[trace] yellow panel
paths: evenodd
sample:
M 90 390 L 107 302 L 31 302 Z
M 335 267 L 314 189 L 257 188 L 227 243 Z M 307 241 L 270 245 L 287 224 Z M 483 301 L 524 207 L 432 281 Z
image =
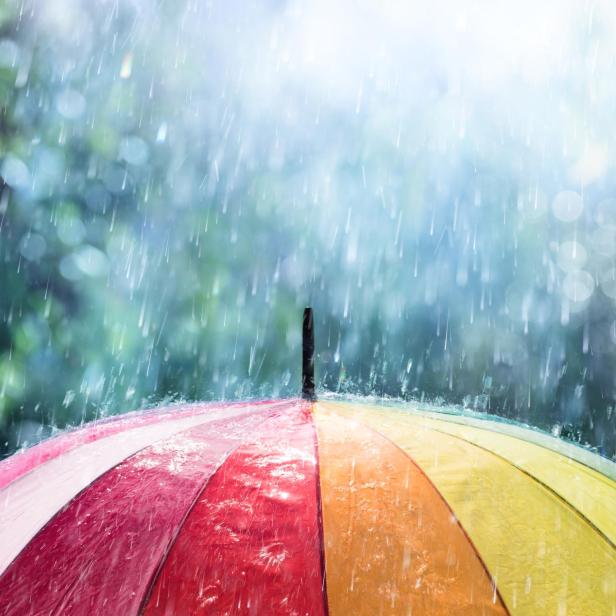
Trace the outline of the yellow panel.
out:
M 616 482 L 616 463 L 588 449 L 538 430 L 502 421 L 497 421 L 487 418 L 482 418 L 451 413 L 443 413 L 419 410 L 413 407 L 405 407 L 404 413 L 410 412 L 417 416 L 430 418 L 455 424 L 461 424 L 503 434 L 519 440 L 523 440 L 548 449 L 592 469 Z
M 616 612 L 616 551 L 608 541 L 561 499 L 507 461 L 479 447 L 460 439 L 429 428 L 401 413 L 387 410 L 371 410 L 367 407 L 325 403 L 326 407 L 341 415 L 354 418 L 372 427 L 398 444 L 421 466 L 445 498 L 471 538 L 496 581 L 507 606 L 513 615 L 532 616 L 554 615 L 581 616 L 614 616 Z
M 442 420 L 414 417 L 414 421 L 422 423 L 426 426 L 461 438 L 503 457 L 522 470 L 528 473 L 560 495 L 607 536 L 612 543 L 616 545 L 616 482 L 586 466 L 547 449 L 509 436 L 481 429 L 455 424 Z
M 425 408 L 420 408 L 411 403 L 398 403 L 390 401 L 384 404 L 374 407 L 403 412 L 405 416 L 410 416 L 434 419 L 452 424 L 460 424 L 502 434 L 543 447 L 595 470 L 603 476 L 616 482 L 616 462 L 608 459 L 586 448 L 539 430 L 527 427 L 523 425 L 492 419 L 490 415 L 482 416 L 478 413 L 468 414 L 461 414 L 457 412 L 449 412 L 446 406 L 442 411 L 435 411 Z M 356 403 L 337 401 L 335 405 L 358 405 Z M 365 408 L 372 406 L 364 403 L 358 403 Z
M 317 407 L 316 422 L 319 441 L 319 458 L 323 519 L 327 589 L 329 612 L 332 616 L 376 616 L 380 614 L 426 616 L 506 616 L 507 612 L 488 573 L 469 540 L 436 489 L 404 452 L 374 431 L 360 424 L 323 411 Z

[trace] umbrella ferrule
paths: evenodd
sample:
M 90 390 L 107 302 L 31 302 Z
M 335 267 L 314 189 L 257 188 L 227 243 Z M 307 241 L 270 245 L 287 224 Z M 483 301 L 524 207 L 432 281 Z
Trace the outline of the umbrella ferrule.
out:
M 313 310 L 309 307 L 305 307 L 303 315 L 302 342 L 302 398 L 313 401 L 316 400 L 315 387 L 314 367 L 315 355 L 314 328 Z

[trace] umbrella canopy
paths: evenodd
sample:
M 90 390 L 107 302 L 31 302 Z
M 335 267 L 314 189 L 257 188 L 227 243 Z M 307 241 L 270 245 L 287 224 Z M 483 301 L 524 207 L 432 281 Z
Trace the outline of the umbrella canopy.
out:
M 346 402 L 285 401 L 181 406 L 99 422 L 61 435 L 0 463 L 0 601 L 2 614 L 242 614 L 337 615 L 363 614 L 616 615 L 616 465 L 583 449 L 521 426 L 464 416 Z

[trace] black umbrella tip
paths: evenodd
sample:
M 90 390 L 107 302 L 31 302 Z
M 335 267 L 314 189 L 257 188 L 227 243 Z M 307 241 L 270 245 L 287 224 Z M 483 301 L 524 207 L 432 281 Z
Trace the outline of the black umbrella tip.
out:
M 316 401 L 314 370 L 315 356 L 314 325 L 313 311 L 311 307 L 305 307 L 303 315 L 302 342 L 302 398 L 306 400 Z

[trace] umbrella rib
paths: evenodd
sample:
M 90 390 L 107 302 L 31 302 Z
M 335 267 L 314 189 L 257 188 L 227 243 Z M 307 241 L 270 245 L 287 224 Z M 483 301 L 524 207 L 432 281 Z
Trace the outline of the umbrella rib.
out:
M 53 611 L 53 616 L 61 614 L 68 596 L 80 579 L 76 578 L 63 594 L 62 598 Z M 139 453 L 152 446 L 153 442 L 141 448 L 126 458 L 125 458 L 105 471 L 106 474 L 118 467 L 134 456 L 138 455 Z M 77 499 L 97 481 L 101 477 L 96 477 L 95 479 L 76 494 L 67 505 Z M 43 528 L 49 525 L 57 516 L 61 514 L 64 508 L 54 514 L 47 522 Z M 5 572 L 9 570 L 13 563 L 21 553 L 21 551 L 6 568 Z M 41 529 L 30 541 L 34 540 L 36 537 L 43 529 Z M 164 438 L 159 439 L 164 441 Z
M 591 470 L 612 481 L 616 481 L 616 462 L 592 450 L 577 443 L 554 437 L 540 429 L 511 420 L 504 420 L 499 416 L 489 415 L 485 418 L 472 415 L 467 416 L 446 409 L 438 410 L 432 410 L 428 408 L 420 408 L 385 400 L 380 400 L 380 406 L 396 413 L 407 414 L 415 418 L 425 418 L 442 423 L 467 426 L 490 433 L 497 433 L 501 435 L 520 440 L 572 460 L 584 467 Z M 335 404 L 351 405 L 356 403 L 343 399 L 331 398 Z M 587 456 L 597 457 L 595 461 L 588 460 Z M 370 404 L 359 403 L 363 406 L 370 408 Z M 485 425 L 488 421 L 492 425 Z
M 197 412 L 190 416 L 196 417 L 217 409 L 217 402 L 197 402 L 195 403 L 172 405 L 167 407 L 148 409 L 144 411 L 137 411 L 97 420 L 90 424 L 86 423 L 81 426 L 67 428 L 65 431 L 44 440 L 16 455 L 26 456 L 33 452 L 38 447 L 61 443 L 63 438 L 85 436 L 91 428 L 109 427 L 114 428 L 113 424 L 133 419 L 154 419 L 153 423 L 162 423 L 168 421 L 173 421 L 177 419 L 173 414 L 188 411 L 194 408 Z M 59 457 L 77 449 L 119 434 L 141 429 L 151 424 L 145 423 L 127 425 L 116 431 L 105 433 L 91 440 L 78 441 L 70 444 L 64 449 L 47 457 L 24 472 L 14 474 L 7 482 L 0 485 L 0 494 L 13 484 L 37 471 L 43 466 L 51 462 Z M 6 469 L 13 458 L 10 457 L 0 461 L 0 475 Z M 236 406 L 252 404 L 251 401 L 241 401 Z M 156 417 L 156 413 L 166 411 L 160 418 Z
M 103 474 L 96 477 L 72 496 L 68 502 L 47 519 L 45 523 L 27 542 L 11 560 L 0 574 L 0 579 L 7 575 L 13 565 L 27 546 L 38 537 L 41 532 L 47 527 L 72 503 L 79 498 L 98 481 L 104 476 L 140 453 L 159 442 L 169 438 L 170 435 L 163 435 L 153 441 L 147 443 L 105 470 Z M 70 593 L 79 580 L 77 578 L 63 593 L 58 603 L 51 613 L 55 615 L 63 613 L 62 609 Z M 233 418 L 238 419 L 255 414 L 259 412 L 252 407 L 247 407 L 245 412 Z M 196 426 L 188 426 L 171 435 L 174 437 L 190 431 Z
M 314 403 L 311 403 L 310 417 L 313 434 L 316 469 L 316 496 L 318 511 L 318 523 L 320 551 L 320 562 L 322 582 L 322 588 L 324 615 L 329 615 L 329 606 L 327 592 L 326 567 L 325 564 L 325 547 L 323 521 L 322 498 L 320 476 L 320 463 L 319 448 L 316 424 L 314 417 Z
M 160 559 L 155 570 L 147 584 L 138 612 L 139 615 L 144 614 L 157 580 L 171 551 L 176 543 L 183 528 L 189 516 L 212 480 L 220 471 L 230 456 L 246 443 L 243 439 L 228 450 L 215 471 L 208 476 L 184 514 Z M 268 414 L 268 416 L 263 418 L 261 425 L 272 418 L 272 414 Z
M 616 544 L 591 520 L 583 513 L 554 489 L 531 473 L 507 458 L 483 446 L 466 439 L 460 436 L 435 428 L 431 428 L 426 426 L 425 429 L 445 435 L 461 441 L 488 453 L 508 464 L 538 484 L 555 497 L 568 509 L 586 523 L 612 548 L 616 550 Z
M 445 506 L 451 513 L 466 539 L 476 555 L 487 576 L 492 583 L 494 588 L 495 594 L 508 615 L 512 614 L 503 598 L 497 585 L 478 549 L 443 495 L 421 467 L 408 452 L 407 452 L 394 441 L 357 417 L 352 419 L 367 429 L 385 440 L 402 453 L 416 468 L 434 490 Z M 349 418 L 341 416 L 348 421 Z
M 452 423 L 456 425 L 469 426 L 485 432 L 494 432 L 507 437 L 517 439 L 572 460 L 588 469 L 600 474 L 611 480 L 616 481 L 616 466 L 609 458 L 596 454 L 602 462 L 610 466 L 603 470 L 597 466 L 594 466 L 586 460 L 582 459 L 581 455 L 575 456 L 573 454 L 570 456 L 557 448 L 541 441 L 524 438 L 514 434 L 478 423 L 485 420 L 478 419 L 476 423 L 466 423 L 452 419 L 446 419 L 437 416 L 439 412 L 430 411 L 425 414 L 429 419 L 442 423 Z M 558 444 L 581 450 L 580 454 L 583 453 L 590 453 L 592 452 L 575 443 L 557 440 Z M 504 423 L 501 425 L 511 426 L 520 430 L 529 430 L 542 436 L 550 436 L 540 431 L 519 426 L 515 424 L 508 424 Z M 418 410 L 417 416 L 424 415 L 423 411 Z M 499 426 L 500 422 L 491 420 L 495 424 Z M 451 417 L 458 418 L 453 413 Z M 434 430 L 439 431 L 435 427 Z M 613 464 L 614 468 L 610 468 Z
M 149 425 L 142 428 L 138 437 L 129 433 L 119 433 L 93 444 L 85 444 L 41 466 L 48 475 L 50 470 L 57 471 L 68 460 L 79 465 L 83 458 L 98 452 L 93 458 L 95 462 L 85 473 L 83 469 L 72 471 L 69 482 L 55 478 L 37 486 L 44 490 L 53 489 L 53 493 L 43 507 L 36 500 L 37 493 L 40 500 L 41 493 L 27 485 L 36 474 L 24 476 L 7 488 L 0 490 L 0 497 L 5 499 L 4 507 L 0 509 L 0 542 L 5 541 L 0 557 L 0 576 L 2 576 L 31 541 L 65 508 L 104 475 L 146 448 L 172 435 L 180 434 L 197 425 L 219 420 L 217 418 L 206 420 L 204 414 L 155 425 Z M 9 526 L 25 513 L 29 514 L 22 522 L 19 532 L 8 533 Z M 258 412 L 254 407 L 250 406 L 232 414 L 237 417 Z M 8 506 L 7 496 L 14 494 L 18 489 L 17 507 Z

